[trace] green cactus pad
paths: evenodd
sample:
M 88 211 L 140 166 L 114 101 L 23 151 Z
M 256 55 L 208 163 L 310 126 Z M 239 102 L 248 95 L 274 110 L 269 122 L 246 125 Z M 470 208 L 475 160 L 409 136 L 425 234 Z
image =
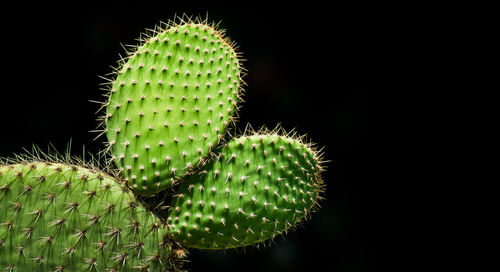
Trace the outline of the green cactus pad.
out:
M 161 271 L 160 267 L 168 267 L 168 256 L 172 251 L 166 242 L 167 236 L 160 221 L 139 205 L 130 192 L 124 192 L 112 177 L 100 172 L 64 163 L 32 162 L 0 166 L 0 258 L 0 269 L 7 271 L 130 271 L 137 268 L 147 267 Z
M 294 226 L 310 213 L 317 203 L 323 188 L 323 184 L 320 174 L 322 170 L 319 156 L 310 146 L 293 137 L 281 136 L 276 134 L 244 136 L 233 140 L 223 147 L 217 158 L 202 168 L 200 174 L 189 176 L 180 186 L 178 193 L 172 203 L 167 221 L 171 232 L 176 240 L 189 247 L 208 249 L 233 248 L 262 242 L 282 233 Z
M 202 22 L 191 22 L 179 24 L 171 23 L 163 29 L 157 31 L 132 53 L 119 70 L 112 86 L 105 117 L 106 133 L 113 159 L 122 172 L 130 187 L 137 195 L 149 196 L 170 187 L 193 169 L 202 164 L 204 160 L 217 145 L 234 119 L 240 100 L 242 82 L 239 55 L 221 31 Z

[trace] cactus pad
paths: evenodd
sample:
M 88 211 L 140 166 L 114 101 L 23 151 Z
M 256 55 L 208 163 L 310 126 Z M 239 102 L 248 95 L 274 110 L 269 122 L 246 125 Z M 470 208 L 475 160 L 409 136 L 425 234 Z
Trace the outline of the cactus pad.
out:
M 130 192 L 126 192 L 109 176 L 103 173 L 78 166 L 60 163 L 33 162 L 0 166 L 0 206 L 3 210 L 0 214 L 0 268 L 4 271 L 130 271 L 134 268 L 148 267 L 152 269 L 168 267 L 167 258 L 171 251 L 165 240 L 167 236 L 159 220 L 139 205 Z
M 180 186 L 167 220 L 170 230 L 176 240 L 189 247 L 208 249 L 240 247 L 262 242 L 286 231 L 301 221 L 315 207 L 323 189 L 320 173 L 322 169 L 319 155 L 308 145 L 297 139 L 276 134 L 256 135 L 236 138 L 224 146 L 216 159 L 202 168 L 200 174 L 189 176 Z
M 136 194 L 148 196 L 170 187 L 185 175 L 201 164 L 204 160 L 217 145 L 234 119 L 241 93 L 241 69 L 238 54 L 231 43 L 224 36 L 224 32 L 202 22 L 171 23 L 144 40 L 144 43 L 131 53 L 122 66 L 118 69 L 116 78 L 112 84 L 105 117 L 106 133 L 114 161 L 122 172 L 131 188 Z

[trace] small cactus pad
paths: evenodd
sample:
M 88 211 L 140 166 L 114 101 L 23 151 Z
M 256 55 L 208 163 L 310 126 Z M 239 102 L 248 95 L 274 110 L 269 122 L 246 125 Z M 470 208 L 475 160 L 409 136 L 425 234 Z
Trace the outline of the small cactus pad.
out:
M 167 221 L 171 232 L 176 240 L 185 246 L 204 249 L 215 249 L 239 247 L 262 242 L 286 231 L 301 221 L 315 207 L 323 189 L 323 183 L 320 175 L 322 168 L 316 151 L 300 140 L 276 134 L 244 136 L 233 140 L 224 146 L 216 159 L 204 166 L 199 174 L 190 176 L 180 186 L 178 193 L 172 203 Z
M 116 78 L 113 82 L 104 120 L 106 125 L 105 129 L 113 159 L 120 169 L 132 190 L 138 195 L 149 196 L 170 187 L 197 166 L 201 164 L 213 148 L 218 144 L 235 117 L 239 102 L 242 82 L 238 54 L 222 32 L 205 23 L 189 23 L 168 25 L 165 29 L 155 31 L 155 35 L 147 38 L 128 58 L 119 70 Z
M 166 236 L 160 221 L 139 205 L 130 192 L 126 192 L 109 176 L 103 173 L 85 168 L 64 163 L 32 162 L 0 166 L 0 254 L 0 270 L 5 271 L 130 271 L 134 268 L 147 266 L 154 269 L 165 265 L 170 250 L 165 242 Z

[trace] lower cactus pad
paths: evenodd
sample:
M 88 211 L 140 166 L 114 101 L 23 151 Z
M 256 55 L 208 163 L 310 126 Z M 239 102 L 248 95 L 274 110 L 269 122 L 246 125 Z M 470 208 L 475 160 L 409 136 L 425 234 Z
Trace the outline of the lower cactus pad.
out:
M 165 231 L 160 221 L 139 205 L 131 193 L 125 191 L 107 174 L 82 167 L 63 163 L 30 162 L 7 165 L 0 165 L 0 258 L 0 269 L 7 271 L 128 271 L 135 269 L 151 269 L 149 271 L 162 271 L 168 267 L 169 254 L 172 254 Z

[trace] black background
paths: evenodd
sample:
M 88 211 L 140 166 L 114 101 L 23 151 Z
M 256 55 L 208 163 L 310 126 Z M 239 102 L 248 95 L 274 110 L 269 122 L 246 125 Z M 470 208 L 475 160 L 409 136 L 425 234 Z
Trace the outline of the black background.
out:
M 322 208 L 298 230 L 283 237 L 278 237 L 270 247 L 248 248 L 244 250 L 210 251 L 191 250 L 187 267 L 193 271 L 373 271 L 385 247 L 385 233 L 392 228 L 384 218 L 384 204 L 387 195 L 382 180 L 375 178 L 373 160 L 385 158 L 373 153 L 375 144 L 368 135 L 377 134 L 367 122 L 373 114 L 369 98 L 379 91 L 375 83 L 384 73 L 385 48 L 396 47 L 386 38 L 399 33 L 390 33 L 385 26 L 385 18 L 368 8 L 360 6 L 347 9 L 333 6 L 296 6 L 221 8 L 149 4 L 143 3 L 112 7 L 94 6 L 56 6 L 32 7 L 14 6 L 3 8 L 0 101 L 0 156 L 9 157 L 35 144 L 45 149 L 50 142 L 62 152 L 71 138 L 73 155 L 81 155 L 83 145 L 88 152 L 95 154 L 103 148 L 103 137 L 94 141 L 96 134 L 88 132 L 97 127 L 96 115 L 99 105 L 88 100 L 102 101 L 104 92 L 98 89 L 105 81 L 98 77 L 111 72 L 124 52 L 120 44 L 137 44 L 135 39 L 147 28 L 152 28 L 161 20 L 165 21 L 183 13 L 205 17 L 207 10 L 209 21 L 221 22 L 221 26 L 232 40 L 236 41 L 245 59 L 244 65 L 248 70 L 245 100 L 238 125 L 241 130 L 249 122 L 255 128 L 265 125 L 272 128 L 279 122 L 287 130 L 296 129 L 324 149 L 327 169 L 324 176 L 327 185 L 326 198 L 321 204 Z

